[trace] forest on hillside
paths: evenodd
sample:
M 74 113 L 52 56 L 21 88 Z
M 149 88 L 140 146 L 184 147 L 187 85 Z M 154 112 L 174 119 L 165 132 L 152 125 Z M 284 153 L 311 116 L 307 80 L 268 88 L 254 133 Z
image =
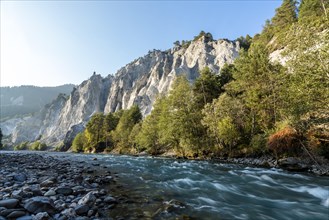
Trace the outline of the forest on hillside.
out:
M 76 152 L 114 152 L 134 154 L 145 151 L 154 155 L 169 153 L 184 157 L 198 158 L 272 155 L 278 158 L 290 156 L 321 156 L 329 159 L 329 35 L 329 2 L 320 0 L 304 0 L 298 3 L 294 0 L 284 0 L 271 20 L 266 21 L 263 31 L 252 38 L 248 36 L 237 39 L 242 45 L 239 58 L 233 64 L 224 66 L 217 75 L 208 68 L 200 70 L 200 76 L 192 86 L 184 75 L 178 76 L 168 95 L 159 95 L 151 113 L 143 119 L 138 107 L 134 106 L 130 109 L 107 114 L 95 114 L 88 123 L 84 132 L 77 135 L 73 142 L 71 149 Z M 277 59 L 270 58 L 274 51 Z M 199 37 L 210 33 L 201 32 Z

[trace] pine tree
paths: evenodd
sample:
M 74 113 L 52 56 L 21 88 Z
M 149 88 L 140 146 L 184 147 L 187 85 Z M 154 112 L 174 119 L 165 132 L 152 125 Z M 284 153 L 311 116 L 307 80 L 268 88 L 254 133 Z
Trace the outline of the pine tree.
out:
M 305 21 L 307 22 L 312 20 L 316 18 L 314 17 L 320 17 L 327 18 L 328 20 L 329 1 L 325 0 L 302 0 L 299 9 L 299 20 L 301 21 Z
M 117 125 L 115 130 L 112 132 L 113 138 L 115 142 L 116 147 L 117 147 L 124 152 L 125 151 L 129 151 L 130 144 L 129 140 L 129 136 L 135 124 L 136 124 L 141 121 L 142 117 L 142 115 L 138 106 L 134 104 L 130 109 L 126 110 L 124 110 Z
M 278 30 L 280 30 L 290 26 L 292 24 L 297 21 L 297 13 L 296 0 L 284 0 L 282 4 L 279 8 L 276 9 L 276 13 L 274 17 L 272 19 L 272 25 Z
M 90 151 L 102 151 L 104 147 L 104 141 L 105 137 L 103 128 L 104 120 L 105 116 L 101 113 L 96 113 L 98 114 L 93 115 L 89 121 L 86 126 L 85 134 L 88 141 L 88 146 L 89 144 Z
M 195 97 L 195 101 L 199 109 L 202 109 L 204 105 L 210 102 L 214 99 L 218 97 L 222 91 L 221 90 L 220 80 L 219 76 L 212 72 L 209 68 L 210 67 L 206 67 L 200 71 L 200 77 L 196 79 L 196 80 L 193 87 L 193 92 Z

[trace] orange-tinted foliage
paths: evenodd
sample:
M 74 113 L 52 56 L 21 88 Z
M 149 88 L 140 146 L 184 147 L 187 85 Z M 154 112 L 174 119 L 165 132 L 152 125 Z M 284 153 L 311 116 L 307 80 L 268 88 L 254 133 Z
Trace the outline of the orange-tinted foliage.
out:
M 271 135 L 268 140 L 267 144 L 269 149 L 273 151 L 276 155 L 277 156 L 285 155 L 288 156 L 297 156 L 301 151 L 301 147 L 300 140 L 301 138 L 294 129 L 290 127 L 287 127 Z

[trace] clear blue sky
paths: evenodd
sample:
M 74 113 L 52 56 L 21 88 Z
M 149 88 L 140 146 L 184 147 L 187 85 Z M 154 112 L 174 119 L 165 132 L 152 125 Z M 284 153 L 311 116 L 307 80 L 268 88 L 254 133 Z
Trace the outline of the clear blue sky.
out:
M 115 73 L 118 69 L 135 59 L 146 54 L 149 50 L 156 49 L 164 50 L 171 48 L 175 40 L 190 40 L 202 30 L 212 33 L 215 39 L 223 38 L 234 39 L 240 36 L 248 34 L 252 36 L 261 31 L 266 19 L 270 19 L 274 14 L 277 7 L 281 4 L 281 0 L 272 1 L 268 0 L 248 1 L 221 1 L 216 1 L 14 1 L 1 1 L 1 86 L 27 85 L 52 86 L 68 83 L 79 84 L 84 80 L 90 77 L 94 71 L 104 76 Z

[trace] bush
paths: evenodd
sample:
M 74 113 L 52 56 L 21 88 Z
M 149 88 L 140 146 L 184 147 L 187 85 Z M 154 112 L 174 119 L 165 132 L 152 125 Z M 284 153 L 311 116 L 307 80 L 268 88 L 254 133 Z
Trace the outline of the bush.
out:
M 27 150 L 28 148 L 28 142 L 23 142 L 18 145 L 14 146 L 14 150 L 16 151 L 17 150 Z
M 329 159 L 329 130 L 325 129 L 317 128 L 318 129 L 313 129 L 309 131 L 307 137 L 309 145 L 313 152 L 315 152 L 317 155 L 322 156 L 327 159 Z
M 271 135 L 268 140 L 267 145 L 270 150 L 273 151 L 276 157 L 289 156 L 298 156 L 302 152 L 301 148 L 302 142 L 302 138 L 296 131 L 296 130 L 290 127 L 286 127 L 282 129 Z
M 71 149 L 72 151 L 77 153 L 78 152 L 83 152 L 84 150 L 85 145 L 87 141 L 87 140 L 84 133 L 83 132 L 78 134 L 77 134 L 73 141 Z
M 41 141 L 37 141 L 31 144 L 29 149 L 32 150 L 43 151 L 47 149 L 47 145 L 44 143 L 39 142 Z
M 257 156 L 265 154 L 267 150 L 266 145 L 267 139 L 267 135 L 265 134 L 258 134 L 254 136 L 253 137 L 250 144 L 251 146 L 248 152 L 249 153 L 254 156 Z

